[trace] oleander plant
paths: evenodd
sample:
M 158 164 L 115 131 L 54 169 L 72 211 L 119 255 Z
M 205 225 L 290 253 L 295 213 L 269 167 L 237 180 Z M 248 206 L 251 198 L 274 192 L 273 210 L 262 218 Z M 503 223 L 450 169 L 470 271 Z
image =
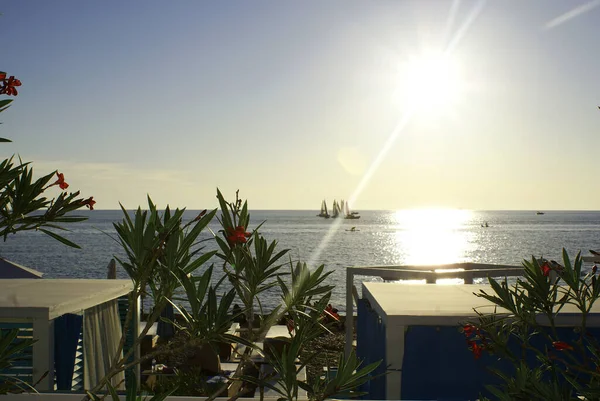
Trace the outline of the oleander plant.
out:
M 80 192 L 66 192 L 69 185 L 65 180 L 64 175 L 56 170 L 35 179 L 31 162 L 25 162 L 13 156 L 0 161 L 0 236 L 5 242 L 10 235 L 25 231 L 39 231 L 70 247 L 80 248 L 77 244 L 56 233 L 56 230 L 65 231 L 63 224 L 83 221 L 88 217 L 72 215 L 75 210 L 86 207 L 92 210 L 95 203 L 92 196 L 86 199 L 79 197 Z M 0 330 L 0 373 L 16 365 L 23 354 L 33 344 L 35 340 L 19 338 L 18 329 Z M 0 71 L 0 95 L 9 97 L 0 99 L 0 113 L 6 111 L 14 100 L 10 97 L 18 96 L 18 89 L 22 84 L 19 79 Z M 31 384 L 21 380 L 17 377 L 0 374 L 0 394 L 33 389 Z M 58 195 L 50 195 L 49 192 L 58 188 L 60 191 Z M 12 142 L 5 138 L 0 138 L 0 143 Z
M 564 248 L 562 253 L 563 263 L 534 258 L 530 261 L 524 261 L 524 278 L 518 278 L 515 284 L 489 279 L 491 290 L 482 290 L 476 295 L 490 302 L 496 307 L 492 313 L 475 310 L 479 316 L 476 321 L 466 323 L 463 328 L 468 346 L 476 358 L 488 353 L 494 356 L 505 368 L 491 369 L 500 379 L 500 385 L 491 385 L 486 387 L 494 399 L 501 400 L 600 400 L 600 330 L 597 319 L 592 318 L 592 310 L 600 295 L 600 285 L 595 264 L 591 271 L 584 271 L 582 258 L 579 252 L 572 262 Z
M 93 197 L 81 198 L 79 191 L 67 192 L 69 185 L 65 180 L 64 174 L 57 171 L 46 173 L 35 179 L 32 164 L 14 156 L 0 161 L 0 235 L 5 242 L 9 235 L 22 231 L 37 230 L 71 247 L 80 248 L 77 244 L 51 230 L 66 230 L 62 224 L 84 221 L 88 217 L 72 215 L 75 210 L 86 207 L 92 210 L 96 202 Z M 7 73 L 0 71 L 0 95 L 11 96 L 18 96 L 18 89 L 22 84 L 20 80 L 11 75 L 7 77 Z M 12 98 L 0 99 L 0 112 L 4 112 L 11 106 Z M 59 195 L 49 195 L 50 190 L 60 189 Z M 0 138 L 0 142 L 12 142 L 8 139 Z
M 240 200 L 237 193 L 234 201 L 229 203 L 217 189 L 219 209 L 203 211 L 190 221 L 184 221 L 184 209 L 159 211 L 149 197 L 147 210 L 139 209 L 131 216 L 123 206 L 123 221 L 114 225 L 126 258 L 116 258 L 132 280 L 134 288 L 129 297 L 132 305 L 139 296 L 147 296 L 154 303 L 142 330 L 128 350 L 124 346 L 128 327 L 126 322 L 118 352 L 106 377 L 87 393 L 89 398 L 96 399 L 114 393 L 115 389 L 124 384 L 132 398 L 131 384 L 115 379 L 134 366 L 154 360 L 168 366 L 171 372 L 145 391 L 156 396 L 167 394 L 237 398 L 241 396 L 262 398 L 266 390 L 272 390 L 283 400 L 297 400 L 301 389 L 317 400 L 340 396 L 350 397 L 360 395 L 356 388 L 368 380 L 377 363 L 363 367 L 354 354 L 338 357 L 339 374 L 334 378 L 306 380 L 301 373 L 316 355 L 305 350 L 306 344 L 340 325 L 340 317 L 329 303 L 333 287 L 325 282 L 329 275 L 322 266 L 312 269 L 305 263 L 286 260 L 287 249 L 279 250 L 277 240 L 267 241 L 260 232 L 261 223 L 252 229 L 247 201 Z M 133 349 L 141 342 L 153 323 L 159 320 L 173 324 L 176 332 L 170 340 L 135 360 Z M 267 311 L 260 298 L 267 291 L 279 293 L 281 302 L 275 307 Z M 289 335 L 265 340 L 265 334 L 277 323 L 284 323 Z M 235 360 L 236 370 L 225 375 L 219 367 L 220 360 Z M 204 233 L 214 217 L 221 227 L 208 238 Z M 162 310 L 171 305 L 177 313 L 172 318 L 161 317 Z M 218 249 L 207 251 L 206 240 L 215 241 Z M 236 322 L 240 325 L 237 334 L 230 329 Z M 272 367 L 267 372 L 260 368 L 265 363 Z

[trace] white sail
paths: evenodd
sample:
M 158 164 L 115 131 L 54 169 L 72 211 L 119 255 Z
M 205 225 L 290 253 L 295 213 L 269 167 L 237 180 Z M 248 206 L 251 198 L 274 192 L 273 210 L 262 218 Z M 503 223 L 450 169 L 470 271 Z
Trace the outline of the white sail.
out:
M 339 206 L 336 200 L 334 200 L 333 205 L 332 213 L 331 217 L 334 218 L 338 217 L 340 210 L 339 211 Z
M 350 202 L 345 202 L 345 219 L 358 219 L 361 217 L 358 212 L 350 212 L 349 203 Z
M 321 204 L 320 214 L 317 215 L 317 217 L 321 217 L 328 218 L 330 217 L 328 213 L 327 208 L 326 202 L 324 199 Z

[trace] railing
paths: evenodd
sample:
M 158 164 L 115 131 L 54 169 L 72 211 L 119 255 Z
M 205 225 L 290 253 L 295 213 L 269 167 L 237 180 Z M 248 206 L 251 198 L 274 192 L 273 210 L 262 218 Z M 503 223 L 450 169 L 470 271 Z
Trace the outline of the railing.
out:
M 345 354 L 349 355 L 352 350 L 354 331 L 354 298 L 359 297 L 354 284 L 354 275 L 378 277 L 386 281 L 397 280 L 425 280 L 429 284 L 435 284 L 438 278 L 455 278 L 464 279 L 464 284 L 472 284 L 475 278 L 498 277 L 506 277 L 523 276 L 523 266 L 502 265 L 475 263 L 454 263 L 456 264 L 433 265 L 383 266 L 366 266 L 348 267 L 346 276 L 346 331 Z

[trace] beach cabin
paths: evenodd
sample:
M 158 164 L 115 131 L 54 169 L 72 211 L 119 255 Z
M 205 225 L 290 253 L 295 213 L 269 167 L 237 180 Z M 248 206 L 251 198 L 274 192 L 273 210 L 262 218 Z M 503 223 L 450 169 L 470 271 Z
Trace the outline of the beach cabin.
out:
M 456 398 L 452 389 L 444 384 L 445 378 L 459 386 L 464 384 L 461 380 L 471 383 L 456 391 L 459 399 L 470 399 L 463 390 L 475 382 L 466 375 L 457 380 L 445 370 L 457 373 L 457 353 L 472 365 L 473 356 L 464 345 L 465 341 L 458 329 L 460 322 L 474 315 L 473 307 L 481 305 L 481 300 L 472 294 L 479 287 L 473 283 L 488 276 L 495 277 L 523 276 L 523 266 L 470 263 L 457 263 L 444 265 L 376 266 L 347 267 L 346 311 L 354 311 L 355 300 L 357 307 L 357 327 L 356 346 L 357 355 L 365 364 L 383 360 L 375 374 L 381 374 L 365 386 L 369 399 L 408 399 L 415 400 Z M 354 313 L 347 313 L 346 328 L 346 353 L 350 353 L 353 342 Z M 368 276 L 379 278 L 379 282 L 362 282 L 362 299 L 354 285 L 355 276 L 363 277 Z M 454 279 L 455 285 L 431 285 L 443 279 Z
M 122 324 L 127 315 L 128 308 L 134 308 L 132 331 L 137 333 L 137 305 L 128 305 L 127 296 L 132 290 L 131 280 L 45 279 L 41 280 L 21 279 L 0 279 L 0 329 L 19 328 L 21 338 L 32 338 L 36 340 L 26 358 L 8 371 L 3 373 L 16 376 L 20 379 L 34 385 L 38 391 L 67 391 L 92 388 L 104 375 L 121 339 Z
M 500 384 L 499 378 L 487 369 L 490 365 L 505 372 L 510 366 L 485 353 L 477 361 L 465 343 L 465 336 L 459 329 L 465 321 L 476 318 L 473 308 L 491 312 L 494 306 L 486 300 L 473 295 L 483 289 L 491 290 L 489 286 L 476 284 L 450 285 L 406 284 L 383 282 L 362 282 L 362 298 L 358 300 L 357 333 L 357 355 L 367 363 L 382 360 L 378 373 L 386 373 L 367 383 L 363 390 L 369 392 L 368 399 L 399 399 L 420 400 L 443 399 L 477 399 L 485 390 L 484 384 Z M 573 328 L 579 315 L 575 307 L 569 305 L 561 310 L 557 323 L 564 336 L 574 336 Z M 600 335 L 600 305 L 595 305 L 588 320 L 588 326 L 594 335 Z

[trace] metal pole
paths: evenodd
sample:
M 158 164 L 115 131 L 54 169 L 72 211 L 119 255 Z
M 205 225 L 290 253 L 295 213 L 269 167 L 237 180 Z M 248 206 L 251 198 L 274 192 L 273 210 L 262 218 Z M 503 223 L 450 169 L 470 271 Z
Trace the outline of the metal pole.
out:
M 353 273 L 352 268 L 348 267 L 346 269 L 346 321 L 345 319 L 346 331 L 345 355 L 347 359 L 352 351 L 353 337 L 354 320 L 353 313 L 353 296 L 352 292 L 353 286 Z
M 112 259 L 111 259 L 107 267 L 107 279 L 116 279 L 116 262 L 114 258 Z

